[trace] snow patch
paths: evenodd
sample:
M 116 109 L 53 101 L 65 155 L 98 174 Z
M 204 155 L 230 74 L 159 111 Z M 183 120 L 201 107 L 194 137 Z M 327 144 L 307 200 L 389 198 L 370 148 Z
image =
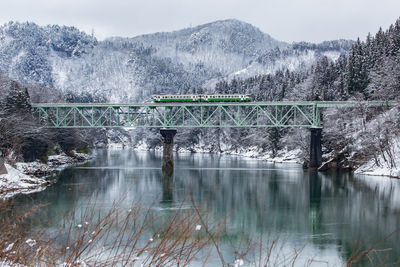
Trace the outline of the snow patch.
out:
M 390 148 L 382 151 L 374 158 L 372 158 L 367 162 L 355 170 L 355 173 L 360 174 L 379 176 L 387 176 L 391 177 L 400 178 L 400 137 L 398 136 L 390 138 L 388 146 Z M 394 108 L 389 111 L 384 113 L 373 120 L 366 126 L 370 129 L 379 129 L 381 125 L 385 125 L 385 121 L 395 121 L 395 119 L 398 115 L 397 112 L 397 108 Z M 377 130 L 373 132 L 375 132 L 378 134 L 383 134 Z M 362 145 L 358 143 L 358 147 L 362 147 Z
M 27 175 L 34 176 L 46 176 L 50 175 L 55 172 L 54 171 L 50 169 L 51 168 L 47 165 L 38 161 L 33 161 L 35 162 L 23 163 L 16 163 L 17 169 L 23 173 Z
M 7 174 L 0 175 L 0 198 L 6 199 L 20 193 L 24 194 L 28 194 L 41 191 L 45 189 L 47 185 L 51 184 L 51 182 L 38 176 L 48 176 L 52 174 L 57 170 L 60 170 L 72 164 L 81 163 L 90 159 L 90 155 L 85 154 L 72 151 L 72 156 L 68 156 L 64 153 L 57 155 L 52 155 L 48 157 L 48 164 L 45 164 L 38 161 L 26 163 L 16 163 L 16 168 L 6 163 L 5 166 L 7 170 Z
M 8 164 L 5 164 L 8 173 L 6 174 L 0 175 L 0 198 L 9 198 L 15 195 L 20 193 L 27 194 L 44 190 L 49 183 L 49 182 L 44 179 L 36 177 L 32 177 L 25 174 Z
M 83 162 L 88 160 L 92 157 L 90 155 L 82 153 L 79 153 L 75 151 L 72 151 L 72 154 L 73 155 L 69 156 L 64 153 L 62 153 L 58 155 L 52 155 L 48 157 L 48 165 L 52 168 L 58 170 L 62 169 L 69 165 Z

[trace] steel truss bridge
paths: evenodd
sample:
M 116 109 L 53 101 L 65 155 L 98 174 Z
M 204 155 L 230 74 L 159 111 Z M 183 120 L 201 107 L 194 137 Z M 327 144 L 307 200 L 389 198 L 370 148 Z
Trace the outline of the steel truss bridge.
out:
M 171 103 L 115 104 L 33 104 L 34 114 L 42 125 L 51 128 L 176 128 L 219 128 L 234 127 L 238 128 L 277 127 L 296 127 L 321 128 L 321 108 L 342 108 L 395 106 L 398 102 L 390 101 L 348 102 L 334 102 L 260 102 L 240 103 L 236 102 L 228 103 Z

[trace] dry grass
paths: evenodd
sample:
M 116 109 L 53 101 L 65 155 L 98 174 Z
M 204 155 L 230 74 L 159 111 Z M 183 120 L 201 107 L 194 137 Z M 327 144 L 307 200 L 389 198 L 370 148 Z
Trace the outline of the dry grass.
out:
M 381 258 L 384 253 L 392 251 L 392 248 L 378 248 L 383 245 L 384 245 L 387 240 L 398 231 L 396 230 L 390 234 L 385 238 L 366 249 L 363 249 L 363 244 L 358 240 L 354 246 L 353 244 L 353 250 L 350 256 L 347 261 L 346 267 L 354 266 L 358 266 L 361 264 L 364 266 L 398 266 L 400 263 L 400 256 L 397 261 L 389 263 L 386 262 Z
M 133 266 L 137 265 L 152 266 L 186 266 L 193 260 L 200 251 L 211 244 L 211 240 L 215 240 L 213 231 L 218 229 L 218 226 L 202 225 L 202 214 L 198 212 L 180 212 L 179 209 L 166 216 L 155 216 L 151 209 L 143 209 L 138 204 L 128 209 L 119 209 L 119 203 L 115 203 L 106 214 L 102 215 L 91 208 L 86 209 L 78 224 L 70 215 L 66 220 L 70 222 L 67 227 L 53 232 L 29 232 L 26 222 L 40 206 L 35 207 L 18 215 L 13 214 L 12 207 L 9 202 L 3 201 L 0 205 L 0 214 L 2 219 L 0 223 L 0 259 L 9 264 L 32 266 L 52 266 L 56 265 L 75 266 L 85 265 L 94 266 Z M 195 229 L 201 224 L 207 232 Z

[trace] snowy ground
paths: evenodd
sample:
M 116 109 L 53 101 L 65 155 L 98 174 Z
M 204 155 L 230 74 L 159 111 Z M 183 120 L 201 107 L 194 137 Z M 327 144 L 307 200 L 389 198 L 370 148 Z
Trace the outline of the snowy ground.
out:
M 0 175 L 0 198 L 8 198 L 20 193 L 26 194 L 35 192 L 43 190 L 49 183 L 49 182 L 42 178 L 28 176 L 19 170 L 15 168 L 8 164 L 5 164 L 8 173 L 6 174 Z
M 228 149 L 219 153 L 224 154 L 240 156 L 244 157 L 261 159 L 269 162 L 282 163 L 295 163 L 302 164 L 301 156 L 302 152 L 300 149 L 291 150 L 283 149 L 278 152 L 276 157 L 273 157 L 271 153 L 262 152 L 258 147 L 254 146 L 243 150 L 236 150 L 238 151 Z M 209 148 L 198 145 L 190 149 L 184 148 L 175 149 L 178 153 L 217 153 L 219 152 L 212 152 Z M 150 149 L 148 145 L 142 142 L 135 146 L 134 145 L 134 149 L 140 151 L 149 151 Z M 157 147 L 152 150 L 158 151 L 162 151 L 162 147 Z M 116 146 L 109 146 L 109 148 L 119 148 Z
M 384 160 L 382 154 L 378 160 L 378 165 L 374 159 L 372 159 L 355 170 L 355 174 L 361 174 L 373 176 L 387 176 L 400 178 L 400 138 L 398 138 L 393 141 L 392 149 L 393 148 L 392 154 L 394 155 L 394 161 L 391 163 Z M 284 149 L 278 152 L 276 157 L 273 157 L 271 153 L 261 151 L 256 147 L 251 147 L 244 150 L 236 151 L 230 150 L 222 151 L 221 154 L 227 154 L 260 159 L 271 162 L 280 163 L 293 163 L 302 164 L 302 151 L 299 149 L 292 150 Z M 196 146 L 190 149 L 180 148 L 176 151 L 186 153 L 190 152 L 199 153 L 215 153 L 217 152 L 212 152 L 208 149 L 200 146 Z M 151 149 L 146 144 L 141 141 L 138 145 L 134 146 L 134 149 L 140 151 L 147 151 Z M 161 151 L 162 147 L 155 147 L 154 151 Z M 121 148 L 123 147 L 114 145 L 109 148 Z
M 282 150 L 277 153 L 276 157 L 273 157 L 271 153 L 268 153 L 262 152 L 256 147 L 250 147 L 250 148 L 244 151 L 238 151 L 240 152 L 232 151 L 228 151 L 227 154 L 242 156 L 252 158 L 256 158 L 264 160 L 269 162 L 280 163 L 296 163 L 301 164 L 302 161 L 300 155 L 301 155 L 301 151 L 300 149 L 290 150 L 284 149 Z
M 52 181 L 41 177 L 48 177 L 56 172 L 56 170 L 60 170 L 72 164 L 80 163 L 90 159 L 90 155 L 74 152 L 73 158 L 63 153 L 62 154 L 49 156 L 47 165 L 38 161 L 26 163 L 16 163 L 14 167 L 8 164 L 5 164 L 8 173 L 6 174 L 0 175 L 0 199 L 9 198 L 17 194 L 27 194 L 44 190 L 46 186 L 52 183 Z
M 376 160 L 372 159 L 355 170 L 355 173 L 368 175 L 381 176 L 388 176 L 393 177 L 400 178 L 400 136 L 392 140 L 391 151 L 387 151 L 387 152 L 380 155 Z M 390 152 L 390 155 L 384 155 Z
M 72 164 L 81 163 L 86 161 L 90 159 L 91 157 L 90 155 L 76 152 L 77 151 L 73 151 L 73 157 L 69 156 L 64 153 L 62 153 L 58 155 L 53 155 L 48 157 L 48 164 L 51 169 L 59 170 L 69 166 Z

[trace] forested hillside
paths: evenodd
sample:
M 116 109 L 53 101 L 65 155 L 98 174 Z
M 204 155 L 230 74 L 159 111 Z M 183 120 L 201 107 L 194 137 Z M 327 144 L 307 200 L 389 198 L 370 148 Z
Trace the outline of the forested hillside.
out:
M 39 126 L 33 116 L 31 102 L 30 93 L 35 96 L 38 91 L 42 91 L 43 88 L 33 86 L 31 87 L 24 86 L 17 82 L 1 74 L 0 76 L 0 156 L 8 157 L 9 161 L 33 161 L 38 159 L 47 163 L 47 156 L 51 154 L 63 152 L 70 155 L 72 151 L 86 148 L 88 144 L 85 140 L 84 132 L 79 133 L 74 130 L 67 130 L 45 129 Z

